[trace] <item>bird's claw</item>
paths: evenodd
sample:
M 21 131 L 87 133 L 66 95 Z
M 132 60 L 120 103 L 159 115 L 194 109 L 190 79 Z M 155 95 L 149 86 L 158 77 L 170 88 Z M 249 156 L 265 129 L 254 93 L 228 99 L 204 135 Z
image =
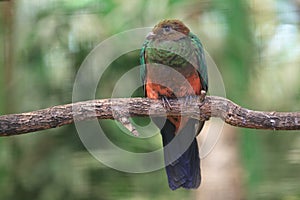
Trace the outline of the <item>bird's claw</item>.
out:
M 166 110 L 172 110 L 172 108 L 168 99 L 166 98 L 168 97 L 162 96 L 162 100 L 163 106 Z
M 189 95 L 187 96 L 186 96 L 184 101 L 184 105 L 186 108 L 189 104 L 189 102 L 191 102 L 193 98 L 193 96 Z
M 205 98 L 206 94 L 206 91 L 205 90 L 201 90 L 199 97 L 200 102 L 203 102 Z

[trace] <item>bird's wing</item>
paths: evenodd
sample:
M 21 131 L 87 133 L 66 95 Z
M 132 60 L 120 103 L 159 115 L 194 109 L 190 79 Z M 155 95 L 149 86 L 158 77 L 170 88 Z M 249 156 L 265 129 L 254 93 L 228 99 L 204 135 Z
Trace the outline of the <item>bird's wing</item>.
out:
M 189 35 L 190 39 L 191 37 L 192 44 L 195 49 L 197 57 L 198 67 L 197 71 L 198 70 L 200 76 L 201 86 L 202 84 L 202 89 L 206 91 L 208 90 L 208 79 L 207 66 L 205 58 L 204 50 L 201 42 L 198 37 L 194 34 L 190 32 Z M 197 135 L 199 134 L 203 127 L 205 122 L 204 121 L 200 121 L 197 125 L 196 130 Z
M 203 90 L 207 91 L 208 89 L 208 81 L 207 66 L 205 58 L 205 55 L 203 47 L 200 40 L 199 39 L 196 35 L 190 32 L 189 35 L 190 39 L 191 37 L 192 44 L 195 49 L 197 58 L 198 66 L 198 71 L 200 75 L 201 83 Z
M 143 85 L 144 93 L 146 96 L 146 90 L 145 83 L 146 85 L 145 81 L 146 81 L 145 79 L 147 71 L 146 68 L 146 49 L 148 45 L 149 41 L 147 40 L 146 40 L 143 45 L 140 52 L 140 75 Z

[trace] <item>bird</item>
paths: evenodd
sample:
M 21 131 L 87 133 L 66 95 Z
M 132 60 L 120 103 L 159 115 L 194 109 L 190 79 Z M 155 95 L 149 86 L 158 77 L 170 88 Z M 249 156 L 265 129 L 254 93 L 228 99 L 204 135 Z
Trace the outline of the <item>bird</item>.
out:
M 145 97 L 152 99 L 159 99 L 163 100 L 165 106 L 170 106 L 168 100 L 183 97 L 187 99 L 190 97 L 201 95 L 201 91 L 207 92 L 208 88 L 208 82 L 207 65 L 205 60 L 204 49 L 202 44 L 197 36 L 191 32 L 189 28 L 181 21 L 177 19 L 166 19 L 161 21 L 153 27 L 152 31 L 147 35 L 140 52 L 140 74 L 143 85 L 144 93 Z M 160 130 L 162 137 L 164 149 L 164 158 L 169 187 L 173 190 L 180 188 L 191 189 L 196 189 L 200 186 L 201 180 L 200 160 L 198 146 L 196 137 L 200 132 L 204 125 L 204 121 L 201 121 L 184 116 L 168 116 L 164 119 L 160 118 L 154 118 L 153 120 Z M 178 136 L 178 140 L 174 139 Z

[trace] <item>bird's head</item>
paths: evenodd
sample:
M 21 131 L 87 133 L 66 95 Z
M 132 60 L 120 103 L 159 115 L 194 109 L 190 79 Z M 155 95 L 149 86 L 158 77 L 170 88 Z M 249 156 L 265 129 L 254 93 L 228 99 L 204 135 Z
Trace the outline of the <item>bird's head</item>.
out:
M 153 38 L 168 39 L 175 39 L 179 37 L 187 36 L 188 35 L 190 31 L 189 28 L 184 25 L 180 20 L 172 19 L 167 19 L 169 20 L 164 20 L 160 22 L 156 25 L 154 27 L 149 35 L 150 38 L 149 39 Z

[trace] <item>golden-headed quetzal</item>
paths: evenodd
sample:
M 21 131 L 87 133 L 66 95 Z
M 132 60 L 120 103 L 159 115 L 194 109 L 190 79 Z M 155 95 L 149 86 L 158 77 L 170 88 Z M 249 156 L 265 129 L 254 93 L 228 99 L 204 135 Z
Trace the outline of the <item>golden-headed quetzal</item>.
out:
M 168 98 L 188 97 L 201 94 L 201 90 L 207 91 L 208 87 L 208 81 L 207 68 L 205 60 L 203 47 L 200 41 L 180 20 L 164 20 L 158 23 L 148 35 L 143 45 L 140 56 L 141 68 L 141 76 L 144 86 L 145 96 L 152 99 L 162 99 L 166 102 Z M 185 145 L 182 138 L 174 143 L 173 147 L 168 149 L 164 148 L 164 155 L 169 186 L 173 190 L 181 187 L 189 189 L 199 187 L 201 180 L 200 161 L 198 147 L 196 137 L 202 129 L 204 122 L 181 116 L 167 116 L 166 122 L 161 118 L 153 119 L 160 129 L 165 148 L 176 136 L 188 134 L 191 138 L 185 149 L 178 155 L 173 155 L 178 153 L 177 147 Z M 168 162 L 175 156 L 175 158 L 172 162 Z

